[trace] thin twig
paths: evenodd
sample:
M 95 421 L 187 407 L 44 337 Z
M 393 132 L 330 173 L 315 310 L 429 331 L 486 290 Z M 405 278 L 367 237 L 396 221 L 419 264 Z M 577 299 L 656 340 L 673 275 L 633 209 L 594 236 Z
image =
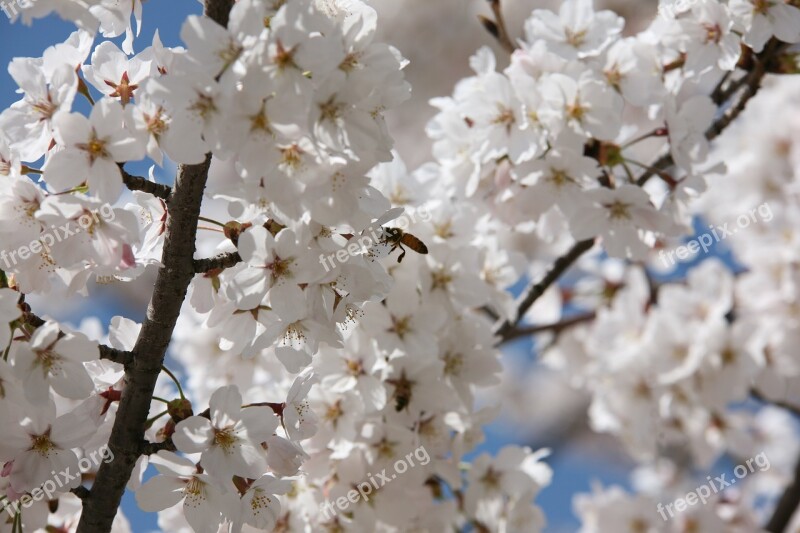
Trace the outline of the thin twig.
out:
M 744 109 L 749 101 L 757 92 L 766 73 L 768 64 L 784 47 L 772 41 L 756 59 L 756 67 L 744 79 L 743 85 L 745 89 L 740 99 L 710 126 L 706 133 L 706 139 L 713 140 L 733 122 Z M 495 333 L 503 339 L 514 326 L 521 320 L 525 313 L 533 304 L 581 255 L 592 247 L 593 240 L 577 242 L 568 253 L 557 260 L 553 267 L 542 280 L 528 288 L 519 304 L 516 319 L 504 322 Z M 635 182 L 642 187 L 651 177 L 673 166 L 674 162 L 671 154 L 667 153 L 659 157 L 641 177 Z
M 100 343 L 99 350 L 100 358 L 124 365 L 129 365 L 133 360 L 133 356 L 132 352 L 120 350 Z M 25 322 L 34 328 L 38 328 L 44 325 L 46 321 L 32 312 L 28 311 L 23 314 L 23 318 Z
M 484 27 L 499 43 L 507 53 L 512 53 L 516 50 L 516 46 L 510 37 L 503 14 L 500 0 L 488 0 L 494 15 L 495 21 L 482 15 L 477 16 L 479 20 Z
M 181 399 L 185 399 L 185 396 L 181 386 L 180 382 L 173 372 L 164 365 L 163 364 L 161 370 L 169 376 L 177 387 Z
M 588 239 L 576 243 L 567 253 L 557 259 L 554 263 L 552 267 L 541 280 L 531 285 L 525 292 L 518 304 L 517 315 L 513 320 L 507 320 L 496 330 L 495 334 L 503 339 L 514 326 L 519 323 L 524 315 L 537 299 L 541 297 L 550 286 L 557 281 L 564 272 L 584 253 L 593 247 L 594 243 L 594 239 Z
M 740 99 L 739 102 L 729 109 L 710 126 L 705 135 L 708 140 L 712 140 L 719 136 L 743 110 L 749 101 L 756 93 L 763 77 L 763 73 L 759 76 L 746 76 L 749 81 L 747 84 L 748 88 Z M 671 153 L 666 153 L 660 157 L 656 162 L 649 166 L 647 171 L 636 181 L 637 185 L 642 186 L 651 178 L 656 175 L 661 176 L 661 173 L 667 170 L 674 165 L 674 160 Z M 632 160 L 627 160 L 632 163 L 642 165 Z
M 501 45 L 507 52 L 512 53 L 517 48 L 510 37 L 502 10 L 501 1 L 499 0 L 489 0 L 489 2 L 495 17 L 495 22 L 498 28 L 498 39 Z
M 712 94 L 712 98 L 717 105 L 721 105 L 733 96 L 743 87 L 746 87 L 739 100 L 724 112 L 708 129 L 705 134 L 707 140 L 711 141 L 717 137 L 739 116 L 753 96 L 758 92 L 770 61 L 785 48 L 774 39 L 765 48 L 763 52 L 755 58 L 756 64 L 753 70 L 746 75 L 730 84 L 725 90 L 721 90 L 722 80 Z M 637 180 L 637 184 L 641 186 L 660 171 L 664 171 L 675 164 L 670 152 L 661 156 L 656 162 L 651 165 L 652 169 L 648 171 Z
M 765 47 L 764 51 L 754 58 L 755 64 L 754 69 L 736 83 L 737 87 L 733 90 L 735 91 L 744 86 L 743 93 L 736 104 L 732 105 L 706 132 L 706 138 L 711 141 L 721 134 L 733 120 L 737 118 L 745 108 L 750 99 L 757 93 L 766 74 L 769 63 L 775 59 L 787 46 L 773 38 Z
M 729 81 L 733 72 L 728 72 L 721 80 L 713 92 L 711 96 L 715 104 L 720 105 L 727 101 L 742 87 L 749 82 L 747 72 L 735 81 Z M 765 46 L 761 53 L 757 55 L 749 53 L 746 58 L 747 63 L 758 62 L 765 64 L 778 54 L 785 45 L 773 37 Z M 744 55 L 739 62 L 745 61 Z
M 657 161 L 650 165 L 647 171 L 639 177 L 636 183 L 640 187 L 644 185 L 649 179 L 655 175 L 660 175 L 660 173 L 671 167 L 674 163 L 671 153 L 664 154 Z M 628 159 L 627 161 L 633 163 L 635 162 Z
M 720 118 L 718 118 L 706 132 L 706 139 L 712 140 L 719 136 L 730 124 L 734 120 L 738 117 L 752 98 L 758 91 L 762 80 L 766 73 L 766 61 L 769 59 L 765 57 L 758 60 L 755 67 L 744 79 L 744 91 L 738 102 L 726 110 Z
M 238 252 L 231 252 L 218 255 L 214 257 L 194 260 L 193 265 L 195 273 L 205 273 L 212 270 L 229 268 L 241 262 L 242 260 Z
M 718 105 L 725 101 L 729 98 L 732 93 L 725 96 L 727 92 L 735 82 L 732 82 L 727 88 L 725 87 L 728 83 L 731 77 L 732 73 L 731 71 L 727 71 L 723 76 L 715 88 L 710 95 L 713 102 Z
M 149 193 L 163 200 L 168 201 L 172 192 L 172 188 L 166 185 L 154 182 L 139 176 L 130 175 L 120 164 L 120 169 L 122 174 L 123 182 L 130 191 L 140 191 Z
M 106 345 L 100 345 L 99 348 L 100 354 L 100 358 L 107 360 L 126 366 L 130 365 L 133 361 L 134 357 L 133 352 L 116 349 Z
M 523 337 L 530 336 L 547 332 L 559 333 L 564 330 L 576 325 L 588 322 L 596 318 L 596 312 L 589 312 L 580 314 L 567 318 L 563 319 L 557 322 L 548 324 L 512 327 L 502 338 L 501 343 L 503 343 Z

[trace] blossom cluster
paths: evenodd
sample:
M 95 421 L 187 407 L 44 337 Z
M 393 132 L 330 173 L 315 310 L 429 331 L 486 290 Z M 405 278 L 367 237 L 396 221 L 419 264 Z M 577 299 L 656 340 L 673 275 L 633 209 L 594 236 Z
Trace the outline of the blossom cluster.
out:
M 601 245 L 581 261 L 576 283 L 551 291 L 529 316 L 540 323 L 572 313 L 590 318 L 558 334 L 542 359 L 591 399 L 589 418 L 593 431 L 613 434 L 642 466 L 640 495 L 629 496 L 615 486 L 578 499 L 575 506 L 587 532 L 614 531 L 753 530 L 761 517 L 753 512 L 754 503 L 773 496 L 795 464 L 793 450 L 780 455 L 780 472 L 734 499 L 698 509 L 672 524 L 663 524 L 650 502 L 669 501 L 693 483 L 674 463 L 653 463 L 668 450 L 681 450 L 693 465 L 706 469 L 723 456 L 753 457 L 769 441 L 792 433 L 786 415 L 740 407 L 752 397 L 780 400 L 794 395 L 795 359 L 787 350 L 795 327 L 787 306 L 794 298 L 786 287 L 792 255 L 769 252 L 783 247 L 793 221 L 796 159 L 791 141 L 796 113 L 786 113 L 792 84 L 786 83 L 778 103 L 773 93 L 759 100 L 759 110 L 733 129 L 741 137 L 720 139 L 720 152 L 710 152 L 715 125 L 726 116 L 718 88 L 741 76 L 747 62 L 777 41 L 800 42 L 800 7 L 792 2 L 767 2 L 700 0 L 666 9 L 642 33 L 622 38 L 623 20 L 610 11 L 594 12 L 590 2 L 564 1 L 558 13 L 536 10 L 525 24 L 525 36 L 502 73 L 492 52 L 486 47 L 471 58 L 475 75 L 458 83 L 452 96 L 432 102 L 440 111 L 428 126 L 437 163 L 425 169 L 447 184 L 447 192 L 490 220 L 500 240 L 514 231 L 522 236 L 502 242 L 504 251 L 520 253 L 531 264 L 530 277 L 541 277 L 541 259 L 560 254 L 572 242 L 591 238 Z M 654 252 L 692 232 L 695 215 L 720 224 L 772 201 L 787 220 L 738 234 L 730 243 L 750 271 L 739 275 L 714 258 L 690 270 L 685 281 L 655 281 L 664 271 Z M 782 116 L 756 144 L 750 141 L 753 130 L 765 129 L 764 116 Z M 650 166 L 650 161 L 669 159 L 671 171 Z M 713 175 L 726 183 L 708 192 Z M 755 300 L 765 306 L 746 312 Z
M 606 297 L 598 308 L 596 321 L 564 333 L 542 359 L 591 396 L 590 421 L 594 431 L 614 434 L 642 465 L 633 475 L 634 495 L 617 486 L 597 486 L 591 494 L 580 495 L 574 503 L 585 533 L 619 530 L 625 524 L 638 524 L 643 530 L 671 532 L 695 528 L 700 530 L 755 531 L 763 520 L 758 507 L 788 483 L 798 454 L 796 421 L 784 410 L 769 406 L 757 409 L 749 399 L 780 402 L 797 397 L 798 371 L 793 349 L 797 326 L 792 309 L 796 299 L 792 276 L 796 181 L 800 171 L 797 156 L 797 79 L 772 79 L 710 155 L 711 165 L 725 160 L 729 170 L 708 173 L 709 188 L 691 210 L 711 224 L 734 220 L 758 205 L 770 205 L 770 222 L 739 233 L 727 241 L 741 268 L 735 273 L 716 258 L 708 258 L 690 271 L 685 282 L 654 282 L 645 270 L 593 258 L 581 265 L 586 273 L 601 273 L 596 280 L 581 280 L 573 288 L 576 300 L 589 301 L 587 295 L 603 290 Z M 776 468 L 713 494 L 707 505 L 693 507 L 667 524 L 652 511 L 659 502 L 671 501 L 689 491 L 698 481 L 676 461 L 663 458 L 663 449 L 684 450 L 690 463 L 706 470 L 724 457 L 741 458 L 764 452 Z M 651 273 L 661 269 L 654 253 L 649 259 Z M 765 116 L 776 117 L 767 128 L 760 120 Z
M 430 202 L 433 217 L 407 228 L 431 247 L 426 259 L 412 251 L 401 265 L 388 238 L 327 272 L 317 260 L 398 217 L 404 207 L 419 208 L 432 199 L 430 179 L 411 180 L 392 150 L 382 114 L 407 98 L 410 90 L 401 73 L 406 62 L 394 48 L 374 41 L 375 11 L 362 3 L 237 1 L 227 29 L 205 17 L 189 17 L 180 33 L 187 49 L 164 47 L 158 37 L 137 55 L 106 40 L 96 45 L 93 29 L 84 24 L 66 42 L 48 49 L 42 58 L 18 58 L 9 68 L 24 97 L 0 115 L 2 173 L 11 185 L 2 192 L 4 246 L 35 240 L 51 227 L 71 222 L 103 203 L 120 203 L 127 162 L 198 164 L 213 152 L 206 198 L 227 213 L 223 240 L 202 239 L 222 254 L 238 254 L 238 265 L 201 272 L 193 280 L 172 349 L 173 359 L 184 364 L 188 394 L 162 405 L 162 396 L 175 397 L 175 390 L 160 382 L 146 436 L 165 448 L 140 459 L 131 486 L 142 509 L 160 512 L 161 526 L 168 530 L 270 529 L 283 522 L 298 528 L 328 525 L 361 530 L 417 521 L 422 528 L 441 529 L 448 524 L 544 521 L 531 500 L 550 477 L 540 452 L 508 447 L 496 460 L 484 455 L 467 474 L 459 470 L 460 459 L 479 443 L 493 409 L 475 410 L 474 390 L 497 382 L 500 366 L 489 321 L 475 309 L 490 300 L 500 313 L 511 299 L 503 290 L 521 271 L 490 263 L 488 250 L 464 248 L 450 202 Z M 125 382 L 121 365 L 99 360 L 98 343 L 51 321 L 37 329 L 19 294 L 48 293 L 56 287 L 85 294 L 93 277 L 130 281 L 161 262 L 170 198 L 136 189 L 128 202 L 84 233 L 8 268 L 7 313 L 15 335 L 6 359 L 10 374 L 25 380 L 26 397 L 9 397 L 8 420 L 27 420 L 35 405 L 42 405 L 43 418 L 22 429 L 20 449 L 4 450 L 11 500 L 30 490 L 47 473 L 109 437 Z M 318 505 L 422 445 L 434 459 L 340 516 L 322 517 Z M 18 520 L 26 527 L 71 527 L 80 509 L 66 504 L 54 516 L 28 509 Z M 112 350 L 132 351 L 140 325 L 116 316 L 107 337 Z M 415 515 L 375 512 L 375 505 L 391 509 L 398 493 L 419 501 Z M 444 489 L 459 493 L 461 503 L 437 501 Z M 75 110 L 82 96 L 93 106 L 88 116 Z M 142 484 L 143 473 L 152 462 L 159 474 Z M 38 185 L 33 164 L 45 156 Z M 61 425 L 82 434 L 61 436 Z M 40 444 L 23 450 L 27 438 Z M 100 19 L 103 35 L 113 35 Z M 116 526 L 127 527 L 120 513 Z
M 525 38 L 511 56 L 511 65 L 500 73 L 491 49 L 483 48 L 470 61 L 476 76 L 460 81 L 452 97 L 434 99 L 433 104 L 441 110 L 428 126 L 440 178 L 451 183 L 450 191 L 462 198 L 469 198 L 512 227 L 535 221 L 544 240 L 553 241 L 555 235 L 570 235 L 577 240 L 601 237 L 604 251 L 613 257 L 643 260 L 656 238 L 691 232 L 690 200 L 706 189 L 703 177 L 709 144 L 705 134 L 713 122 L 717 108 L 710 91 L 724 76 L 737 72 L 743 49 L 759 53 L 772 35 L 788 42 L 800 41 L 800 9 L 777 1 L 765 7 L 762 2 L 701 0 L 669 19 L 657 18 L 648 28 L 632 37 L 622 37 L 624 20 L 610 11 L 594 12 L 591 1 L 573 0 L 563 2 L 558 13 L 536 9 L 525 23 Z M 635 175 L 652 156 L 667 151 L 679 172 L 672 181 L 643 189 Z
M 632 496 L 619 487 L 597 487 L 593 494 L 580 496 L 575 502 L 586 533 L 601 532 L 638 521 L 648 531 L 682 531 L 691 526 L 701 530 L 756 531 L 764 517 L 753 511 L 787 482 L 795 465 L 797 424 L 787 412 L 770 406 L 757 410 L 747 406 L 748 398 L 779 402 L 797 396 L 798 372 L 794 349 L 797 326 L 792 309 L 796 298 L 792 277 L 794 225 L 797 206 L 796 182 L 800 171 L 797 156 L 797 117 L 800 110 L 796 78 L 771 79 L 735 125 L 721 137 L 718 146 L 709 156 L 708 189 L 691 210 L 711 224 L 730 221 L 766 203 L 772 212 L 769 223 L 757 226 L 726 241 L 743 270 L 735 274 L 713 257 L 691 270 L 685 283 L 664 283 L 654 296 L 642 269 L 606 268 L 603 285 L 614 288 L 613 302 L 599 310 L 596 323 L 565 334 L 544 361 L 569 374 L 574 384 L 592 395 L 590 413 L 593 430 L 615 434 L 644 465 L 634 476 L 634 488 L 640 493 Z M 777 468 L 713 497 L 710 505 L 693 508 L 668 525 L 653 514 L 654 505 L 685 493 L 694 482 L 674 461 L 653 459 L 665 448 L 688 450 L 694 464 L 707 468 L 722 456 L 747 457 L 766 448 Z M 764 116 L 774 117 L 768 127 L 762 121 Z M 655 257 L 651 257 L 654 272 L 659 270 Z M 726 162 L 727 170 L 721 172 L 718 162 Z
M 596 319 L 562 334 L 544 359 L 592 396 L 592 428 L 616 435 L 637 460 L 652 460 L 664 445 L 682 445 L 704 467 L 726 452 L 752 457 L 764 444 L 750 436 L 757 428 L 778 432 L 777 418 L 728 410 L 730 403 L 792 387 L 797 371 L 789 352 L 793 339 L 792 253 L 762 258 L 790 229 L 796 212 L 792 141 L 764 136 L 757 147 L 711 157 L 708 132 L 719 118 L 720 95 L 769 47 L 800 41 L 800 10 L 794 2 L 700 0 L 669 13 L 635 36 L 622 37 L 624 19 L 585 0 L 564 0 L 558 13 L 536 9 L 503 72 L 489 48 L 480 49 L 470 61 L 475 75 L 458 83 L 452 96 L 432 101 L 439 112 L 427 127 L 435 160 L 409 172 L 393 147 L 383 116 L 411 96 L 399 50 L 375 40 L 377 14 L 361 0 L 237 0 L 226 28 L 207 17 L 189 16 L 180 32 L 186 48 L 164 46 L 157 33 L 149 46 L 133 54 L 142 10 L 140 0 L 39 0 L 21 15 L 25 22 L 54 12 L 77 23 L 78 31 L 37 58 L 16 58 L 8 68 L 23 97 L 0 115 L 0 245 L 9 251 L 112 204 L 113 216 L 97 218 L 83 232 L 23 257 L 0 278 L 0 348 L 0 426 L 12 428 L 0 445 L 0 489 L 13 501 L 107 443 L 126 384 L 124 364 L 100 359 L 102 354 L 134 352 L 141 325 L 115 316 L 106 334 L 88 325 L 75 329 L 36 317 L 25 300 L 27 294 L 88 294 L 95 279 L 133 280 L 161 265 L 171 210 L 169 188 L 154 182 L 155 166 L 211 164 L 201 220 L 220 227 L 200 236 L 198 247 L 226 259 L 194 276 L 175 331 L 167 366 L 179 363 L 184 372 L 161 374 L 146 425 L 149 445 L 128 485 L 142 510 L 158 512 L 162 530 L 203 532 L 273 530 L 389 531 L 420 530 L 541 531 L 546 521 L 534 498 L 551 480 L 546 451 L 513 446 L 466 461 L 500 408 L 478 402 L 480 392 L 499 384 L 502 370 L 494 322 L 517 319 L 509 288 L 523 276 L 539 277 L 543 267 L 576 241 L 599 242 L 571 296 L 548 292 L 551 308 L 575 304 L 593 309 Z M 704 205 L 710 220 L 725 220 L 744 202 L 776 206 L 775 220 L 735 242 L 752 271 L 738 277 L 713 260 L 690 272 L 687 281 L 655 288 L 646 265 L 655 246 L 691 231 L 692 216 Z M 72 529 L 79 520 L 80 478 L 59 494 L 60 505 L 38 502 L 13 519 L 12 527 Z M 319 512 L 321 503 L 336 500 L 421 447 L 431 458 L 332 517 Z M 577 506 L 587 532 L 625 530 L 599 521 L 607 508 L 627 505 L 629 496 L 613 487 L 582 499 Z M 695 202 L 708 187 L 706 176 L 738 158 L 736 178 L 749 194 Z M 369 249 L 325 268 L 318 260 L 376 233 L 382 238 Z M 399 230 L 390 226 L 406 209 L 430 213 Z M 642 162 L 657 155 L 675 164 L 671 176 Z M 130 164 L 153 163 L 150 179 L 130 175 Z M 727 521 L 751 519 L 745 506 Z M 710 511 L 709 531 L 724 519 Z M 114 530 L 130 530 L 119 512 Z M 649 180 L 633 174 L 641 168 L 657 177 Z M 126 34 L 122 46 L 103 40 Z

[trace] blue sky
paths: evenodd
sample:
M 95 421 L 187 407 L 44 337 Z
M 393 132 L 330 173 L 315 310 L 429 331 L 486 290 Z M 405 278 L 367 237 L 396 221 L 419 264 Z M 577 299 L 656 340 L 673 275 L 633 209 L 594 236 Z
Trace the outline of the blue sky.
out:
M 584 449 L 579 451 L 567 446 L 556 454 L 551 463 L 555 470 L 553 484 L 542 492 L 537 501 L 544 509 L 551 524 L 550 531 L 567 531 L 576 529 L 577 522 L 572 515 L 571 496 L 577 492 L 589 492 L 591 480 L 599 480 L 606 484 L 617 483 L 627 485 L 627 476 L 622 466 L 595 455 L 587 456 Z M 32 28 L 18 24 L 11 25 L 0 12 L 0 61 L 4 66 L 15 56 L 40 56 L 45 48 L 64 39 L 74 30 L 74 26 L 54 17 L 37 21 Z M 187 14 L 199 12 L 199 4 L 194 0 L 172 0 L 145 3 L 144 26 L 142 34 L 136 42 L 135 48 L 138 52 L 149 44 L 157 24 L 162 41 L 168 46 L 180 44 L 179 34 L 181 21 Z M 488 440 L 476 453 L 487 451 L 494 453 L 506 444 L 525 444 L 511 428 L 494 425 L 488 429 Z M 157 529 L 155 515 L 149 515 L 139 512 L 131 495 L 126 493 L 123 508 L 136 532 L 145 532 Z M 127 309 L 119 302 L 107 300 L 99 303 L 100 318 L 106 321 L 115 314 L 124 314 L 136 320 L 141 320 L 144 309 Z M 4 67 L 0 71 L 0 107 L 4 108 L 19 98 L 14 93 L 16 88 Z M 533 365 L 530 342 L 524 341 L 518 346 Z M 80 317 L 71 316 L 69 321 L 79 323 Z M 93 314 L 99 314 L 96 307 Z

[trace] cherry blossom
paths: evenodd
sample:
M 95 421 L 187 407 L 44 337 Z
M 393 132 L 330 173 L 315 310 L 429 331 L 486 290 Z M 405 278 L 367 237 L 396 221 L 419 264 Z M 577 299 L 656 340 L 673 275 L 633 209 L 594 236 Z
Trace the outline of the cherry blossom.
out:
M 83 363 L 98 358 L 97 345 L 88 339 L 81 333 L 68 334 L 62 337 L 57 323 L 49 322 L 35 331 L 29 342 L 17 342 L 13 345 L 14 351 L 14 368 L 24 387 L 26 398 L 30 401 L 39 405 L 47 403 L 50 397 L 49 392 L 50 387 L 59 394 L 67 398 L 82 399 L 88 397 L 93 388 L 92 381 Z
M 11 139 L 11 148 L 17 150 L 21 159 L 27 161 L 37 161 L 48 149 L 54 134 L 54 122 L 57 116 L 70 111 L 77 89 L 77 80 L 73 67 L 63 64 L 54 70 L 49 79 L 45 78 L 41 62 L 30 58 L 16 58 L 9 67 L 9 71 L 24 93 L 24 97 L 0 114 L 0 124 L 5 135 Z
M 150 60 L 143 60 L 143 53 L 130 59 L 110 41 L 105 41 L 95 48 L 91 58 L 91 64 L 83 67 L 83 74 L 98 91 L 112 98 L 119 98 L 123 106 L 128 104 L 134 97 L 140 85 L 151 73 L 152 66 Z
M 103 99 L 95 106 L 89 118 L 76 113 L 62 114 L 55 119 L 54 128 L 57 141 L 65 149 L 56 151 L 49 157 L 44 170 L 44 179 L 49 185 L 57 190 L 64 190 L 81 185 L 85 180 L 88 184 L 90 191 L 102 200 L 107 202 L 116 200 L 122 187 L 122 176 L 116 162 L 121 162 L 140 159 L 144 154 L 143 146 L 126 130 L 119 127 L 123 122 L 123 111 L 121 105 L 109 99 Z
M 0 362 L 1 489 L 10 502 L 31 495 L 52 475 L 106 449 L 124 456 L 76 477 L 8 522 L 10 529 L 131 531 L 118 506 L 126 486 L 165 531 L 542 531 L 548 523 L 538 495 L 560 474 L 547 466 L 549 452 L 510 444 L 491 454 L 487 427 L 498 419 L 532 442 L 554 441 L 553 448 L 626 455 L 631 464 L 629 488 L 596 485 L 572 501 L 582 531 L 754 531 L 762 528 L 793 474 L 798 452 L 791 415 L 798 390 L 798 194 L 800 101 L 795 79 L 800 6 L 793 0 L 699 0 L 688 3 L 661 2 L 655 20 L 628 20 L 587 0 L 569 0 L 506 22 L 501 1 L 483 4 L 481 20 L 501 48 L 480 44 L 468 61 L 441 58 L 441 73 L 461 68 L 468 76 L 431 100 L 433 114 L 423 131 L 393 149 L 411 92 L 404 53 L 380 40 L 383 9 L 358 0 L 207 0 L 180 24 L 181 47 L 164 45 L 167 27 L 139 0 L 37 0 L 11 18 L 27 24 L 53 13 L 76 24 L 77 30 L 36 57 L 16 57 L 8 67 L 19 97 L 0 116 L 0 310 L 5 322 Z M 655 509 L 698 486 L 693 478 L 729 457 L 755 457 L 769 452 L 770 465 L 732 490 L 665 522 Z M 116 315 L 107 326 L 98 319 L 110 296 L 121 294 L 142 323 Z M 152 41 L 138 42 L 143 25 L 154 28 Z M 551 440 L 549 429 L 581 428 Z M 435 35 L 421 45 L 435 57 Z
M 72 412 L 56 417 L 54 406 L 50 405 L 38 410 L 29 411 L 30 416 L 21 421 L 20 425 L 14 424 L 4 439 L 3 456 L 7 461 L 14 461 L 10 473 L 11 487 L 18 493 L 37 488 L 53 476 L 52 472 L 72 472 L 60 487 L 65 491 L 80 485 L 78 458 L 72 450 L 84 444 L 96 429 L 94 425 Z
M 195 532 L 216 532 L 222 520 L 220 516 L 220 506 L 226 506 L 225 491 L 219 487 L 211 476 L 198 472 L 194 463 L 171 452 L 161 451 L 150 458 L 150 463 L 155 466 L 159 474 L 143 484 L 136 492 L 137 503 L 143 510 L 152 512 L 163 510 L 183 502 L 183 514 Z
M 202 453 L 201 460 L 204 469 L 216 477 L 231 475 L 250 477 L 264 467 L 264 457 L 259 445 L 271 435 L 279 422 L 270 409 L 266 407 L 249 407 L 242 410 L 242 397 L 235 385 L 216 390 L 210 400 L 210 419 L 198 416 L 189 417 L 176 425 L 174 440 L 179 450 L 188 453 Z
M 567 59 L 588 57 L 599 54 L 622 30 L 625 21 L 610 11 L 595 12 L 592 0 L 568 0 L 562 3 L 558 14 L 548 10 L 535 10 L 526 22 L 526 41 L 533 42 L 539 39 L 544 39 L 549 49 Z

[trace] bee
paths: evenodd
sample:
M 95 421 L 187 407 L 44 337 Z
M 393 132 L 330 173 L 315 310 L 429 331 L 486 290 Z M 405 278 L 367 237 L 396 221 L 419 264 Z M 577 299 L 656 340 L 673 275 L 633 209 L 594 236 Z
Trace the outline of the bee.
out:
M 407 408 L 410 402 L 410 398 L 402 395 L 397 395 L 395 403 L 395 408 L 397 412 L 399 412 Z
M 400 376 L 396 378 L 387 380 L 389 384 L 393 385 L 395 389 L 393 397 L 395 401 L 395 410 L 398 412 L 407 409 L 412 399 L 413 388 L 414 382 L 408 379 L 404 369 Z
M 428 254 L 427 246 L 417 237 L 398 228 L 392 228 L 388 227 L 383 229 L 384 235 L 381 241 L 384 244 L 391 245 L 389 254 L 399 247 L 402 251 L 398 258 L 398 263 L 401 263 L 406 253 L 406 250 L 403 245 L 420 254 Z

